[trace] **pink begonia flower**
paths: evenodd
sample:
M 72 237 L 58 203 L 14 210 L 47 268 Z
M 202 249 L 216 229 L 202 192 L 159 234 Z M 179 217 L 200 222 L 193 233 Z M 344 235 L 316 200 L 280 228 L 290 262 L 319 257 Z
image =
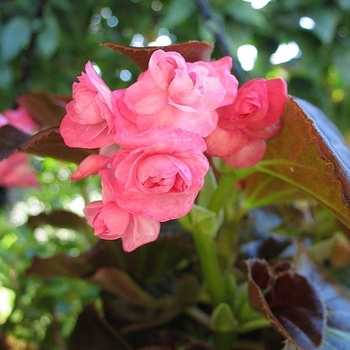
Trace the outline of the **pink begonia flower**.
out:
M 147 130 L 139 134 L 134 134 L 122 131 L 117 134 L 115 140 L 124 150 L 117 152 L 111 159 L 110 165 L 115 177 L 115 182 L 113 188 L 117 202 L 124 208 L 134 214 L 145 216 L 161 222 L 178 218 L 187 214 L 191 209 L 195 199 L 204 182 L 204 177 L 208 170 L 209 166 L 207 158 L 203 154 L 206 148 L 205 142 L 200 135 L 180 129 L 161 127 Z M 99 173 L 103 178 L 103 173 Z
M 15 127 L 25 133 L 30 134 L 33 132 L 38 129 L 38 124 L 32 120 L 32 119 L 29 113 L 23 108 L 20 107 L 16 109 L 7 109 L 1 114 L 0 112 L 0 127 L 6 125 L 11 125 Z
M 279 132 L 281 127 L 280 118 L 283 112 L 287 96 L 287 86 L 284 80 L 278 78 L 267 80 L 259 78 L 248 81 L 238 91 L 237 97 L 233 104 L 218 109 L 219 117 L 217 128 L 206 139 L 208 154 L 220 157 L 228 164 L 234 167 L 249 167 L 255 164 L 264 157 L 266 146 L 265 140 L 275 135 Z
M 112 171 L 106 171 L 102 178 L 102 201 L 96 201 L 91 203 L 84 208 L 84 213 L 88 222 L 94 229 L 94 234 L 99 237 L 106 240 L 121 239 L 125 251 L 129 252 L 144 244 L 151 242 L 157 239 L 160 231 L 160 223 L 156 221 L 140 215 L 134 215 L 123 209 L 115 202 L 113 187 L 114 177 Z
M 114 135 L 114 116 L 112 110 L 112 102 L 111 98 L 112 92 L 97 73 L 89 61 L 85 67 L 85 72 L 78 78 L 79 82 L 73 84 L 73 100 L 67 104 L 66 109 L 67 113 L 63 119 L 60 126 L 60 132 L 66 144 L 71 147 L 79 147 L 91 149 L 101 147 L 112 143 Z
M 20 152 L 16 152 L 7 158 L 1 161 L 0 162 L 0 186 L 9 187 L 38 187 L 39 185 L 35 173 L 32 168 L 29 161 L 28 155 Z
M 216 111 L 218 107 L 232 103 L 235 98 L 238 84 L 236 78 L 229 73 L 233 62 L 228 56 L 215 62 L 206 62 L 200 61 L 193 63 L 187 63 L 183 57 L 177 52 L 166 52 L 157 49 L 151 56 L 148 69 L 140 75 L 136 83 L 123 90 L 117 90 L 113 92 L 113 104 L 115 113 L 118 117 L 116 121 L 116 129 L 126 129 L 135 133 L 141 132 L 153 127 L 165 126 L 179 128 L 189 131 L 198 133 L 203 137 L 209 135 L 216 127 L 218 116 Z

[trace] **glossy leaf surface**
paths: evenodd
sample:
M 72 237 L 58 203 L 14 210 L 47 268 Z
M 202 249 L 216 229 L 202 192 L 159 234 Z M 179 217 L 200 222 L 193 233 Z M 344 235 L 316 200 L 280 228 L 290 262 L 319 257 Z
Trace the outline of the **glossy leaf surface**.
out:
M 245 184 L 245 189 L 249 196 L 254 195 L 263 204 L 269 204 L 279 199 L 289 195 L 293 198 L 300 197 L 300 191 L 312 196 L 322 203 L 327 208 L 341 221 L 350 228 L 350 151 L 339 131 L 329 119 L 319 109 L 305 101 L 291 98 L 287 100 L 286 108 L 282 117 L 283 129 L 277 136 L 269 140 L 267 150 L 264 158 L 256 167 L 259 172 L 264 173 L 258 175 L 258 183 L 256 177 L 248 178 Z M 288 184 L 293 186 L 286 186 L 281 180 Z M 255 185 L 259 183 L 259 192 Z

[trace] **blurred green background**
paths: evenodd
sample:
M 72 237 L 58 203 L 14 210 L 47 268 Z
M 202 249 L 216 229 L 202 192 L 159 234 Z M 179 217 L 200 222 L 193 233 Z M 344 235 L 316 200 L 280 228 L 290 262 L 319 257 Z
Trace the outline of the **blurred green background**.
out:
M 11 107 L 17 95 L 35 90 L 42 90 L 59 94 L 70 94 L 71 84 L 83 69 L 87 59 L 94 62 L 102 69 L 103 77 L 112 89 L 124 86 L 137 77 L 138 71 L 122 56 L 100 47 L 100 42 L 111 42 L 136 46 L 176 43 L 193 40 L 215 41 L 214 31 L 219 32 L 226 41 L 230 55 L 241 62 L 249 78 L 280 76 L 288 80 L 290 93 L 306 99 L 320 107 L 343 128 L 350 128 L 348 114 L 350 103 L 348 98 L 350 85 L 350 0 L 209 0 L 212 11 L 205 21 L 196 4 L 205 1 L 187 0 L 87 0 L 83 2 L 63 0 L 1 0 L 0 8 L 0 109 Z M 212 57 L 219 58 L 223 54 L 217 49 Z
M 71 94 L 71 85 L 90 59 L 101 69 L 103 78 L 112 90 L 127 86 L 135 80 L 140 72 L 125 57 L 99 45 L 103 41 L 135 46 L 164 45 L 192 40 L 214 41 L 220 39 L 222 44 L 216 46 L 212 58 L 219 58 L 228 53 L 241 65 L 247 78 L 279 76 L 287 80 L 290 94 L 306 99 L 321 108 L 346 134 L 350 129 L 350 0 L 344 0 L 212 0 L 208 2 L 191 0 L 91 0 L 79 1 L 57 0 L 1 0 L 0 5 L 0 110 L 15 107 L 16 97 L 32 91 L 45 91 L 55 94 Z M 48 257 L 62 252 L 75 256 L 91 247 L 94 242 L 93 235 L 85 236 L 67 228 L 56 228 L 49 225 L 39 228 L 32 228 L 25 224 L 29 216 L 52 210 L 69 210 L 81 215 L 84 201 L 98 197 L 98 181 L 72 183 L 69 178 L 75 166 L 48 159 L 34 158 L 33 163 L 43 185 L 40 191 L 31 190 L 25 191 L 13 190 L 8 194 L 13 205 L 0 209 L 0 350 L 2 333 L 10 333 L 23 343 L 16 343 L 16 349 L 28 349 L 36 344 L 53 344 L 52 338 L 56 336 L 55 343 L 58 349 L 71 332 L 78 314 L 87 301 L 98 303 L 98 289 L 81 281 L 64 280 L 52 277 L 45 280 L 26 276 L 25 272 L 34 256 Z

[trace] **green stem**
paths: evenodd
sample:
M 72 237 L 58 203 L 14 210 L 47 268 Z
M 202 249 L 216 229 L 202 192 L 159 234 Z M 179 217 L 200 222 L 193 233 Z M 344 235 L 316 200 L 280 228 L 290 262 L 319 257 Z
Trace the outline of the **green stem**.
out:
M 224 283 L 216 251 L 215 243 L 213 238 L 207 234 L 204 234 L 200 232 L 192 232 L 192 234 L 202 268 L 203 273 L 207 286 L 208 292 L 215 307 L 220 303 L 225 301 L 225 294 Z
M 218 185 L 216 189 L 208 206 L 208 209 L 217 213 L 221 210 L 226 202 L 227 198 L 231 195 L 235 185 L 235 176 L 232 174 L 223 174 L 220 178 Z

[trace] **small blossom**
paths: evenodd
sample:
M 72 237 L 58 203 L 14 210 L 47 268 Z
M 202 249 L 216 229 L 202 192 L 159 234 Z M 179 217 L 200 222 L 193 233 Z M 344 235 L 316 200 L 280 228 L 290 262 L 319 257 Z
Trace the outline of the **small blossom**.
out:
M 94 69 L 90 61 L 85 65 L 85 72 L 78 78 L 79 82 L 73 84 L 73 100 L 67 104 L 66 109 L 67 113 L 61 123 L 60 132 L 66 144 L 71 147 L 96 148 L 108 145 L 112 142 L 114 129 L 114 117 L 112 109 L 111 91 Z
M 20 107 L 16 109 L 7 109 L 1 114 L 0 112 L 0 127 L 6 125 L 11 125 L 15 127 L 25 133 L 30 134 L 36 130 L 38 129 L 38 124 L 34 122 L 29 114 L 24 108 Z
M 0 162 L 0 186 L 9 187 L 38 187 L 39 185 L 37 180 L 36 175 L 31 166 L 29 161 L 29 157 L 25 154 L 20 152 L 16 152 L 7 158 L 1 161 Z
M 144 244 L 154 241 L 158 237 L 160 230 L 160 223 L 154 220 L 138 215 L 132 214 L 119 206 L 116 202 L 112 190 L 114 179 L 113 174 L 110 172 L 103 175 L 102 180 L 102 201 L 94 201 L 84 208 L 84 213 L 90 226 L 94 227 L 94 234 L 99 237 L 106 240 L 121 239 L 125 251 L 129 252 Z
M 271 80 L 259 79 L 253 79 L 243 85 L 238 91 L 237 97 L 233 104 L 218 109 L 219 119 L 217 127 L 213 133 L 206 138 L 206 142 L 208 148 L 207 152 L 211 155 L 220 157 L 228 164 L 234 167 L 249 167 L 261 160 L 265 152 L 266 145 L 265 140 L 277 134 L 281 127 L 280 118 L 283 112 L 287 94 L 286 83 L 281 79 L 276 78 Z

